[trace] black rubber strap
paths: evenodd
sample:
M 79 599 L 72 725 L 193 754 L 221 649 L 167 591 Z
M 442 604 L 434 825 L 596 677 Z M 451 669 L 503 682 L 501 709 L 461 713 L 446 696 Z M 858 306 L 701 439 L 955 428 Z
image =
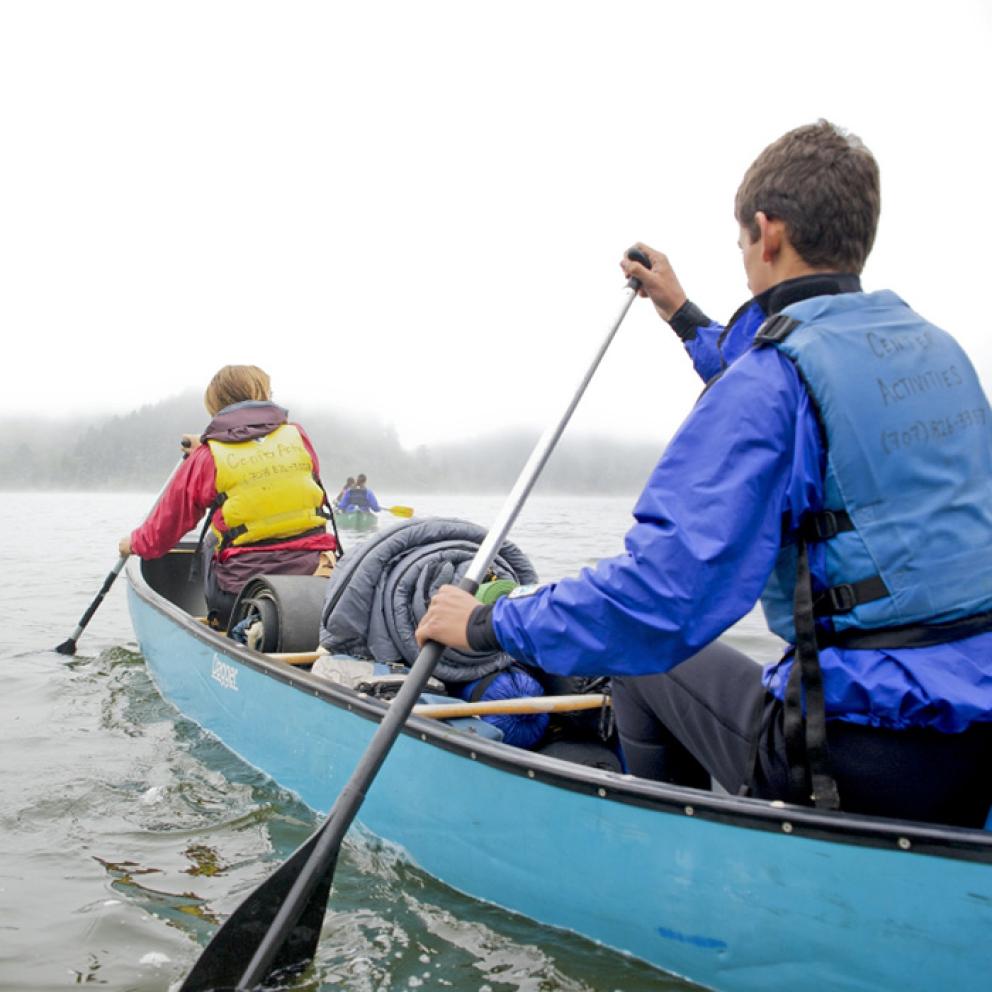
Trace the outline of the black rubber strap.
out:
M 801 540 L 798 547 L 794 613 L 796 636 L 795 658 L 786 691 L 786 716 L 789 730 L 796 736 L 796 723 L 802 721 L 802 695 L 805 694 L 805 767 L 793 765 L 790 755 L 790 781 L 795 791 L 808 768 L 813 806 L 824 809 L 840 809 L 840 802 L 836 783 L 829 771 L 829 757 L 826 738 L 825 703 L 814 616 L 811 580 L 806 542 Z M 788 711 L 790 706 L 794 709 L 791 715 Z

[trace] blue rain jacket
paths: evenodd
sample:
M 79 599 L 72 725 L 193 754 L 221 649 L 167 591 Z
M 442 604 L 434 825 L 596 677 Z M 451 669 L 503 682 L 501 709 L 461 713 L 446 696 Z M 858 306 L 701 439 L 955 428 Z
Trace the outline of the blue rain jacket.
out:
M 750 348 L 756 332 L 767 316 L 761 301 L 753 299 L 739 309 L 724 326 L 707 319 L 707 323 L 698 325 L 682 337 L 683 345 L 700 377 L 707 382 L 723 372 L 731 362 Z
M 697 370 L 710 384 L 669 445 L 634 507 L 634 524 L 625 536 L 625 552 L 526 596 L 499 599 L 492 612 L 493 630 L 507 653 L 554 673 L 636 675 L 667 671 L 711 642 L 753 608 L 770 576 L 780 548 L 783 517 L 794 527 L 805 513 L 822 509 L 825 455 L 811 401 L 793 363 L 775 348 L 750 349 L 750 340 L 764 316 L 760 300 L 739 310 L 727 331 L 710 322 L 685 344 Z M 992 632 L 932 647 L 859 650 L 829 647 L 820 650 L 827 716 L 868 725 L 893 728 L 926 727 L 957 733 L 973 722 L 992 720 Z M 767 688 L 781 700 L 792 663 L 791 651 L 762 675 Z M 814 578 L 822 567 L 822 556 L 810 557 Z

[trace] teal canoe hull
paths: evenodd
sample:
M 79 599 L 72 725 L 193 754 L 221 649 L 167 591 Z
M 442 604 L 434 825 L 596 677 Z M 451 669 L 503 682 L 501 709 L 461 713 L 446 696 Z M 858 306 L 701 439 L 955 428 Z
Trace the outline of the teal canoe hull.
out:
M 520 913 L 543 925 L 564 928 L 715 990 L 742 992 L 898 989 L 902 992 L 985 988 L 992 969 L 992 834 L 829 813 L 662 785 L 552 759 L 414 718 L 392 748 L 358 816 L 365 828 L 400 847 L 421 868 L 464 893 Z M 158 690 L 181 712 L 320 813 L 327 810 L 357 763 L 384 710 L 382 705 L 238 645 L 198 623 L 154 589 L 155 562 L 128 565 L 129 603 L 134 629 Z
M 335 521 L 339 529 L 354 531 L 368 531 L 378 528 L 378 515 L 370 511 L 354 511 L 350 512 L 336 512 Z

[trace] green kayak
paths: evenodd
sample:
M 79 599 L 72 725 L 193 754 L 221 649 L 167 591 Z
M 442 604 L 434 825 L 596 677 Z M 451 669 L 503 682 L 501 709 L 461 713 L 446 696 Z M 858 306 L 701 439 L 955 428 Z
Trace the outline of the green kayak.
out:
M 370 511 L 349 511 L 335 513 L 335 520 L 339 529 L 358 531 L 368 531 L 377 528 L 378 518 L 376 514 Z

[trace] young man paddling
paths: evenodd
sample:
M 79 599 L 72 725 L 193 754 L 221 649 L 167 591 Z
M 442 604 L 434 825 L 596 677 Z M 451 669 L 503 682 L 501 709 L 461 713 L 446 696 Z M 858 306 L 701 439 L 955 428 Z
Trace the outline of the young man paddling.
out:
M 628 766 L 636 775 L 700 785 L 710 775 L 731 791 L 852 811 L 972 826 L 983 825 L 992 795 L 992 516 L 992 413 L 969 360 L 951 336 L 919 317 L 891 291 L 863 293 L 859 276 L 875 237 L 880 201 L 878 165 L 861 142 L 824 121 L 789 132 L 763 151 L 745 174 L 735 200 L 743 264 L 753 298 L 722 328 L 688 300 L 665 257 L 644 245 L 652 270 L 626 260 L 621 263 L 680 336 L 707 388 L 658 463 L 635 507 L 625 553 L 527 596 L 482 607 L 452 586 L 440 590 L 417 636 L 481 650 L 497 645 L 521 660 L 559 674 L 612 674 L 618 725 Z M 794 647 L 766 671 L 716 639 L 760 598 L 770 628 Z

